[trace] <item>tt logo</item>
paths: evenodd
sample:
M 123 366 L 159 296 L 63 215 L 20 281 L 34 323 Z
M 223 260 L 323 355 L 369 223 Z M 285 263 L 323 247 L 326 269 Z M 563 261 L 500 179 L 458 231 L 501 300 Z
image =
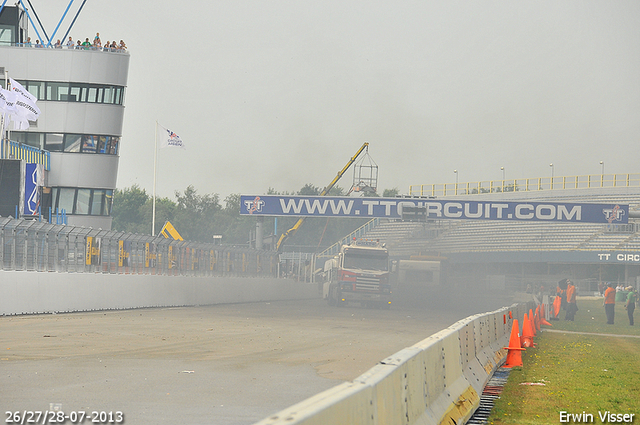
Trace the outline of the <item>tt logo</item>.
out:
M 266 201 L 262 201 L 258 196 L 253 200 L 245 200 L 244 202 L 249 214 L 253 214 L 255 212 L 262 212 L 262 208 Z
M 610 223 L 614 221 L 622 221 L 622 217 L 625 213 L 625 211 L 621 209 L 617 204 L 614 208 L 610 209 L 603 209 L 603 213 L 605 216 L 606 220 Z

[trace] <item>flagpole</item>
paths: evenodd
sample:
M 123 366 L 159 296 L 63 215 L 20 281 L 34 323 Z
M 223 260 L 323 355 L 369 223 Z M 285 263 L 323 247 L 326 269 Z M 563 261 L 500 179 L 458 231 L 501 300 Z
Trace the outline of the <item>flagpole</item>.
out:
M 153 190 L 153 196 L 152 219 L 152 236 L 155 236 L 155 225 L 156 203 L 156 188 L 157 172 L 156 174 L 157 166 L 157 132 L 158 122 L 156 121 L 155 129 L 154 162 L 154 167 Z

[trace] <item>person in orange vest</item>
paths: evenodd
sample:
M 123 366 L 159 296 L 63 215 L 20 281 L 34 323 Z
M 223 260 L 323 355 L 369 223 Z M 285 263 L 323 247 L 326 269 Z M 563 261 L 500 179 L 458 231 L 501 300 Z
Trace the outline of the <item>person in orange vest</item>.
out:
M 605 291 L 604 298 L 604 303 L 605 311 L 607 318 L 607 324 L 614 324 L 615 310 L 615 301 L 616 291 L 612 283 L 607 283 L 608 287 Z
M 566 279 L 564 279 L 559 281 L 556 290 L 556 295 L 553 302 L 553 309 L 554 315 L 553 320 L 559 320 L 559 314 L 561 307 L 564 307 L 566 303 L 565 292 L 566 287 L 567 287 L 566 283 Z
M 575 314 L 578 310 L 576 300 L 576 288 L 570 280 L 566 280 L 567 284 L 566 294 L 567 304 L 566 311 L 565 320 L 574 321 Z

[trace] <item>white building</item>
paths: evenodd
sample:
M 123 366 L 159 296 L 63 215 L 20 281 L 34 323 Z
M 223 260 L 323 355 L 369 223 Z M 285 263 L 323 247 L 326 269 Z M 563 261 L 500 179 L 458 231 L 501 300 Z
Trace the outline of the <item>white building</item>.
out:
M 129 55 L 126 51 L 107 51 L 94 49 L 58 48 L 48 47 L 40 48 L 25 46 L 28 35 L 24 9 L 6 6 L 0 13 L 0 70 L 21 84 L 38 99 L 37 104 L 41 111 L 39 119 L 31 124 L 29 130 L 9 132 L 11 141 L 50 152 L 50 170 L 46 172 L 40 205 L 43 217 L 47 217 L 49 206 L 55 212 L 65 210 L 69 225 L 111 229 L 111 206 L 116 183 L 123 124 L 125 91 L 128 77 Z M 6 84 L 2 77 L 2 86 Z

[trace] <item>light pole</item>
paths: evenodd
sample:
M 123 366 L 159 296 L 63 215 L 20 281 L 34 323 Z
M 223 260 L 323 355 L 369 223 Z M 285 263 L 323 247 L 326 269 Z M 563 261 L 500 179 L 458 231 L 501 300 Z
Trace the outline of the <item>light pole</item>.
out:
M 458 181 L 458 173 L 457 169 L 454 169 L 454 173 L 456 178 L 455 189 L 454 193 L 457 195 Z
M 605 186 L 604 185 L 604 161 L 600 161 L 601 169 L 601 187 Z
M 504 167 L 499 168 L 501 169 L 502 173 L 502 179 L 504 182 L 505 178 L 505 171 Z
M 553 163 L 550 163 L 549 165 L 551 169 L 551 181 L 550 188 L 553 189 L 554 170 L 554 166 Z

